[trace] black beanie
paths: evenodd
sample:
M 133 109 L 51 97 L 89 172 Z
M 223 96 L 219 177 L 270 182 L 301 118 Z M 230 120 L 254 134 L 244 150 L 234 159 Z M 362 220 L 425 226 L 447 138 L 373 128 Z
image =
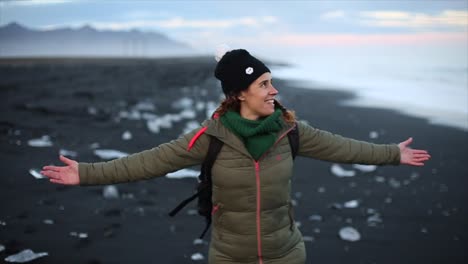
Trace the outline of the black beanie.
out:
M 220 80 L 224 94 L 227 96 L 236 94 L 241 91 L 248 89 L 249 85 L 266 72 L 271 72 L 261 61 L 254 57 L 247 51 L 243 49 L 238 49 L 236 50 L 231 50 L 224 54 L 218 63 L 215 70 L 215 77 Z

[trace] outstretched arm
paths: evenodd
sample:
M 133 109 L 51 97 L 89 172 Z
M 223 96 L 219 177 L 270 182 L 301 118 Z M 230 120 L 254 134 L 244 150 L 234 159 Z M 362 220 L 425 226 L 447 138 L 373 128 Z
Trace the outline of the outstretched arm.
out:
M 41 174 L 49 178 L 50 182 L 67 185 L 77 185 L 80 183 L 78 169 L 78 162 L 72 160 L 60 155 L 60 160 L 67 165 L 65 166 L 44 166 Z
M 421 150 L 413 149 L 409 147 L 413 140 L 411 137 L 404 141 L 398 144 L 398 146 L 400 150 L 400 164 L 402 164 L 414 166 L 424 166 L 424 162 L 430 159 L 431 156 L 430 156 L 426 150 Z

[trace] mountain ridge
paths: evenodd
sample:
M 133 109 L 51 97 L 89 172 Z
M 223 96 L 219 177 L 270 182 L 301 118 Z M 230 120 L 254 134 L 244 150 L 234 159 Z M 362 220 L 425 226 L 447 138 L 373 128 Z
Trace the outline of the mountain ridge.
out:
M 134 29 L 126 31 L 99 30 L 87 24 L 78 28 L 62 27 L 53 29 L 39 30 L 28 28 L 16 22 L 13 22 L 0 27 L 0 57 L 27 57 L 46 56 L 50 57 L 73 56 L 104 57 L 142 57 L 181 56 L 192 55 L 196 54 L 195 50 L 187 44 L 174 40 L 159 32 L 144 32 Z

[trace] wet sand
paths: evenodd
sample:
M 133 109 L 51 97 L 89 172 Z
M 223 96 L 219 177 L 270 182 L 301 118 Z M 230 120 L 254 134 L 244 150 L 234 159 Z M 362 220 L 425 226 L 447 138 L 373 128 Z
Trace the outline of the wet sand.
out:
M 120 198 L 108 199 L 103 197 L 103 186 L 83 187 L 70 187 L 55 185 L 31 175 L 28 170 L 50 164 L 59 164 L 58 154 L 61 149 L 77 152 L 75 159 L 85 162 L 102 161 L 94 153 L 94 149 L 113 149 L 129 153 L 139 152 L 175 138 L 182 133 L 190 121 L 200 122 L 206 118 L 206 103 L 217 104 L 220 98 L 220 86 L 212 74 L 215 61 L 211 58 L 179 59 L 42 59 L 0 60 L 0 159 L 2 171 L 0 178 L 0 243 L 5 249 L 0 252 L 1 260 L 24 249 L 49 253 L 32 263 L 206 263 L 208 240 L 197 246 L 193 242 L 204 228 L 204 218 L 192 214 L 194 203 L 172 219 L 166 214 L 192 192 L 196 182 L 194 178 L 176 179 L 161 178 L 117 185 Z M 468 180 L 468 133 L 454 128 L 428 124 L 426 120 L 407 116 L 388 110 L 343 106 L 339 103 L 351 98 L 352 94 L 313 87 L 298 87 L 285 80 L 275 80 L 283 105 L 295 110 L 299 118 L 315 127 L 353 138 L 378 143 L 397 143 L 412 135 L 414 139 L 413 147 L 429 150 L 433 158 L 424 168 L 384 166 L 370 172 L 362 172 L 349 165 L 342 165 L 343 169 L 356 171 L 355 177 L 338 177 L 331 172 L 332 163 L 307 159 L 299 157 L 296 162 L 292 194 L 296 201 L 295 216 L 305 238 L 308 257 L 307 263 L 463 263 L 467 262 L 468 216 L 466 185 Z M 189 114 L 156 133 L 147 128 L 150 115 L 180 114 L 183 109 L 191 109 Z M 341 239 L 338 234 L 341 227 L 354 227 L 361 235 L 360 241 L 352 242 Z M 28 141 L 46 135 L 50 137 L 51 147 L 30 147 Z M 344 202 L 358 200 L 357 208 L 342 208 Z M 206 260 L 192 261 L 191 256 L 200 252 Z M 133 139 L 123 141 L 122 134 L 128 130 Z

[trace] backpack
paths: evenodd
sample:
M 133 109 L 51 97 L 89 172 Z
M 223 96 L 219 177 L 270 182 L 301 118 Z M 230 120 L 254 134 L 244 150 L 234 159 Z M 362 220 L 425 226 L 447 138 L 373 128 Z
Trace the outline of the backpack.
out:
M 202 162 L 200 173 L 198 177 L 199 182 L 196 189 L 196 193 L 183 201 L 169 213 L 169 216 L 173 217 L 183 208 L 197 197 L 198 197 L 198 214 L 205 217 L 206 221 L 206 226 L 199 238 L 202 239 L 210 227 L 212 219 L 212 191 L 211 170 L 218 154 L 223 146 L 223 142 L 216 137 L 210 136 L 210 141 L 206 157 L 203 163 Z M 293 159 L 294 160 L 297 154 L 299 147 L 299 135 L 298 126 L 296 122 L 296 126 L 287 134 Z

